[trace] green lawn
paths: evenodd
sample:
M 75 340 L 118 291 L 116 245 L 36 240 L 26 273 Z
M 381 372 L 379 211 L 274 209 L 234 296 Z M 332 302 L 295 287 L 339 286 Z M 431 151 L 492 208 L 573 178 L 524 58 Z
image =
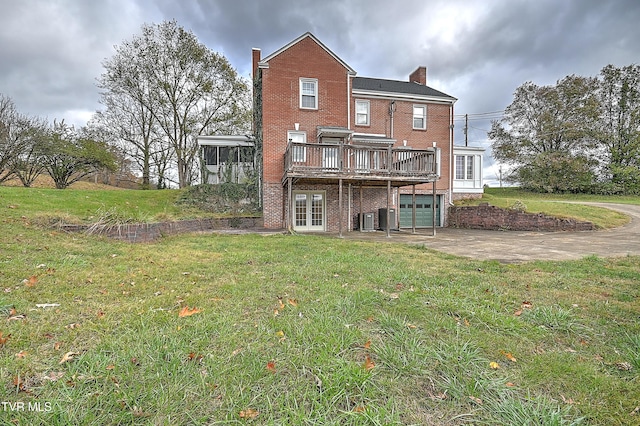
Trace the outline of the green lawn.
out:
M 419 247 L 348 241 L 323 236 L 287 235 L 187 235 L 165 238 L 153 244 L 128 244 L 81 234 L 65 234 L 36 224 L 39 214 L 63 212 L 86 221 L 99 206 L 136 206 L 144 217 L 168 213 L 179 218 L 169 191 L 52 191 L 0 188 L 0 316 L 0 401 L 5 401 L 0 423 L 38 425 L 99 424 L 448 425 L 469 424 L 560 425 L 565 424 L 640 425 L 640 257 L 605 259 L 593 257 L 567 262 L 536 262 L 514 265 L 466 260 Z
M 594 206 L 575 204 L 577 202 L 603 202 L 625 204 L 640 204 L 640 197 L 634 196 L 600 196 L 584 194 L 543 194 L 524 191 L 517 188 L 487 188 L 482 198 L 474 200 L 465 200 L 458 203 L 460 205 L 476 205 L 482 201 L 498 207 L 509 208 L 519 201 L 525 204 L 527 212 L 536 213 L 542 213 L 558 217 L 572 218 L 592 222 L 599 228 L 608 228 L 620 226 L 628 222 L 628 217 L 612 210 Z

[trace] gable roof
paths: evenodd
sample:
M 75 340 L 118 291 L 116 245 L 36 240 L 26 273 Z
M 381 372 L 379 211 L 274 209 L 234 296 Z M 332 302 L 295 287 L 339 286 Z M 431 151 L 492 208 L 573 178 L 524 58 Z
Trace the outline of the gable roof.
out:
M 411 97 L 432 98 L 455 102 L 458 99 L 425 85 L 411 82 L 361 77 L 354 77 L 352 87 L 354 92 L 358 91 L 367 92 L 373 94 L 400 95 L 406 97 Z
M 316 37 L 310 32 L 307 32 L 302 35 L 276 51 L 264 58 L 258 62 L 258 68 L 268 68 L 269 66 L 268 62 L 272 59 L 296 44 L 305 39 L 309 38 L 317 44 L 346 69 L 350 74 L 354 76 L 356 75 L 356 71 L 347 64 L 341 59 L 333 52 L 327 47 Z

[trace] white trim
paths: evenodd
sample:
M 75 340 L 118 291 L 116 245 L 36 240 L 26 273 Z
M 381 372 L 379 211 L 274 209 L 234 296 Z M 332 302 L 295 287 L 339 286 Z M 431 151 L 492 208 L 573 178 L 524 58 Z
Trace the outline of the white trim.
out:
M 317 78 L 313 78 L 299 77 L 299 109 L 316 110 L 319 108 L 319 104 L 318 93 L 319 93 L 318 80 Z M 303 87 L 304 83 L 314 83 L 314 92 L 313 96 L 315 101 L 313 107 L 307 107 L 303 106 Z
M 199 146 L 246 146 L 251 147 L 255 145 L 255 143 L 252 137 L 244 135 L 222 135 L 218 136 L 197 136 L 197 142 Z
M 458 100 L 454 98 L 447 98 L 414 94 L 410 94 L 393 92 L 369 91 L 369 90 L 356 89 L 351 92 L 354 96 L 378 99 L 397 100 L 410 100 L 423 102 L 426 101 L 432 103 L 453 104 Z
M 387 138 L 387 135 L 385 134 L 378 134 L 366 133 L 354 132 L 352 136 L 353 137 L 359 137 L 357 136 L 364 137 L 370 137 Z
M 325 232 L 327 228 L 327 198 L 325 190 L 292 190 L 292 221 L 293 229 L 295 230 L 311 232 Z M 300 195 L 303 194 L 307 196 L 305 209 L 306 213 L 305 221 L 307 225 L 304 227 L 300 227 L 296 225 L 296 195 Z M 314 226 L 310 223 L 313 219 L 313 210 L 312 208 L 314 195 L 322 195 L 322 225 L 318 225 Z
M 355 99 L 355 119 L 354 126 L 367 126 L 367 127 L 371 125 L 371 104 L 370 100 Z M 364 123 L 359 123 L 358 120 L 358 103 L 365 104 L 366 104 L 366 122 Z
M 427 122 L 428 114 L 427 105 L 423 104 L 413 104 L 412 107 L 412 129 L 417 130 L 426 130 L 427 128 Z M 423 125 L 420 127 L 416 127 L 415 124 L 415 120 L 417 116 L 415 111 L 417 107 L 423 110 L 421 117 L 423 121 Z
M 287 133 L 287 141 L 294 139 L 290 136 L 294 135 L 302 135 L 302 142 L 297 142 L 307 144 L 307 133 L 304 131 L 296 131 L 288 130 Z M 306 147 L 300 147 L 303 149 L 297 154 L 302 154 L 301 157 L 295 157 L 296 151 L 292 152 L 292 156 L 291 158 L 292 162 L 306 162 Z

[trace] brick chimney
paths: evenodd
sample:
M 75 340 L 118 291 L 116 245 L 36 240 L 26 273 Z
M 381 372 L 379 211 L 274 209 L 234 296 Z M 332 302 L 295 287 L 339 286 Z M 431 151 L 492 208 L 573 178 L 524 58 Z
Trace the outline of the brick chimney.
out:
M 252 51 L 252 78 L 255 80 L 258 70 L 258 64 L 261 59 L 261 50 L 258 48 L 253 48 Z
M 409 80 L 410 82 L 414 82 L 422 85 L 426 85 L 427 79 L 427 68 L 424 66 L 420 66 L 409 76 Z

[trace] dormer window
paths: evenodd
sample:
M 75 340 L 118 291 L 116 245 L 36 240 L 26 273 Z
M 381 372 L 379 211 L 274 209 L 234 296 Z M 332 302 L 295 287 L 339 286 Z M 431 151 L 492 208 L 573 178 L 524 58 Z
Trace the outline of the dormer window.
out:
M 300 109 L 318 109 L 318 79 L 300 78 Z

